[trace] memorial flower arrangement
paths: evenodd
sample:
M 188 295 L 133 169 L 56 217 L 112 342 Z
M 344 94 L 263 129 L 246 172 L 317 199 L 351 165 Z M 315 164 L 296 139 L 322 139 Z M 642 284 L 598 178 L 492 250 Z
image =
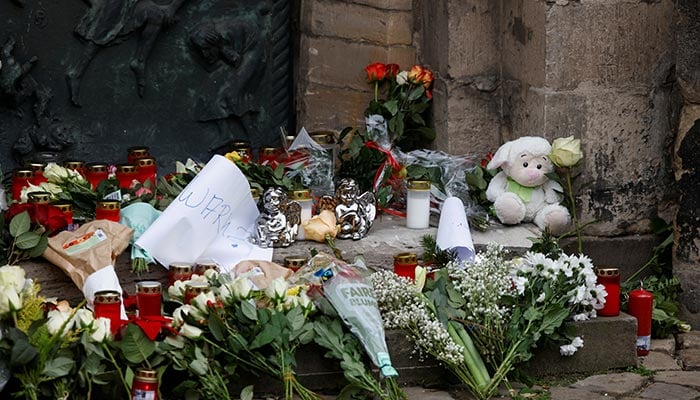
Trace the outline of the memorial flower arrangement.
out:
M 582 320 L 596 316 L 595 310 L 603 307 L 605 292 L 601 285 L 596 285 L 596 277 L 590 260 L 584 256 L 571 256 L 559 253 L 555 259 L 539 253 L 528 253 L 524 258 L 508 260 L 505 253 L 499 246 L 492 244 L 472 263 L 453 261 L 433 272 L 435 278 L 425 280 L 417 273 L 416 283 L 387 271 L 376 272 L 372 277 L 379 305 L 387 328 L 404 329 L 415 343 L 418 351 L 435 357 L 456 375 L 479 399 L 487 399 L 494 395 L 501 383 L 510 387 L 507 377 L 519 364 L 532 358 L 533 350 L 548 340 L 560 344 L 560 354 L 570 356 L 584 345 L 581 337 L 571 337 L 564 324 L 568 320 Z
M 577 213 L 575 200 L 573 183 L 575 178 L 574 171 L 583 158 L 580 139 L 576 139 L 572 136 L 564 138 L 557 138 L 552 143 L 552 148 L 550 156 L 551 161 L 559 170 L 563 175 L 563 179 L 557 179 L 559 178 L 556 174 L 552 174 L 552 178 L 562 182 L 564 188 L 569 210 L 571 214 L 574 230 L 577 240 L 578 251 L 582 253 L 582 239 L 581 232 L 583 227 L 588 224 L 581 225 Z

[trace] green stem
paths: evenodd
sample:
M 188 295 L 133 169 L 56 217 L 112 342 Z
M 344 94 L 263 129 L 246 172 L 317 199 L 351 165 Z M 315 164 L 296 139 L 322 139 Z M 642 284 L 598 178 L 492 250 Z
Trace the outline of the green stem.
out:
M 116 360 L 110 350 L 105 343 L 102 343 L 102 346 L 108 355 L 110 360 L 114 366 L 117 372 L 127 394 L 131 394 L 131 389 L 127 382 L 126 381 L 124 376 Z
M 578 250 L 579 254 L 583 252 L 582 249 L 582 242 L 581 229 L 578 224 L 577 214 L 575 201 L 573 193 L 573 186 L 570 168 L 566 168 L 566 177 L 568 192 L 569 200 L 571 207 L 572 221 L 576 230 Z
M 375 81 L 374 94 L 374 98 L 376 104 L 378 101 L 378 90 L 379 82 L 377 81 Z

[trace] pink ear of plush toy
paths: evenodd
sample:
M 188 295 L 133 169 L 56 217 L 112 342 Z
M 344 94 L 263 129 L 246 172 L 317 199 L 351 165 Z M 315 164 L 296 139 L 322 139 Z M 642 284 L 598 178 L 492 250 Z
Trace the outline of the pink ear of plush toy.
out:
M 501 168 L 500 172 L 491 180 L 486 192 L 487 198 L 494 203 L 496 214 L 500 221 L 505 224 L 517 224 L 523 222 L 533 222 L 541 229 L 547 229 L 554 234 L 563 233 L 568 227 L 570 223 L 570 216 L 568 210 L 559 204 L 563 190 L 558 183 L 548 178 L 546 174 L 553 172 L 553 165 L 549 158 L 551 146 L 547 140 L 541 137 L 526 136 L 504 143 L 495 153 L 487 168 L 492 169 Z

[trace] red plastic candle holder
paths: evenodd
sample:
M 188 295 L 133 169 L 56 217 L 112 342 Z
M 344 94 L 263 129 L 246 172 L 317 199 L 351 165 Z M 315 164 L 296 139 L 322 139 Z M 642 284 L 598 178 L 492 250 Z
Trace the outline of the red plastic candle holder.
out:
M 133 181 L 136 180 L 138 181 L 138 177 L 137 169 L 136 165 L 130 164 L 121 164 L 117 166 L 116 177 L 119 183 L 120 188 L 125 189 L 129 189 L 131 186 Z
M 132 388 L 131 399 L 136 400 L 158 400 L 158 380 L 157 371 L 150 369 L 137 369 L 132 382 Z
M 96 189 L 100 182 L 107 179 L 109 174 L 108 169 L 108 165 L 101 163 L 91 163 L 86 166 L 85 176 L 88 181 L 92 185 L 93 189 Z
M 150 180 L 150 187 L 155 188 L 157 172 L 156 160 L 152 157 L 144 157 L 136 160 L 137 180 L 143 184 Z
M 77 172 L 84 176 L 86 175 L 86 166 L 84 161 L 82 161 L 74 160 L 64 161 L 63 166 L 66 168 Z
M 281 152 L 281 150 L 277 148 L 271 147 L 265 147 L 260 150 L 258 161 L 261 164 L 267 164 L 275 162 L 278 156 Z
M 138 313 L 139 317 L 158 316 L 162 316 L 161 304 L 162 306 L 162 290 L 160 282 L 154 281 L 144 281 L 136 283 Z
M 596 270 L 597 276 L 597 283 L 603 285 L 607 293 L 605 300 L 605 304 L 603 308 L 597 311 L 597 314 L 601 316 L 617 316 L 620 312 L 620 279 L 619 270 L 616 268 L 600 268 Z
M 186 284 L 185 289 L 185 304 L 190 304 L 191 300 L 198 296 L 199 294 L 204 293 L 208 293 L 210 289 L 208 283 L 199 281 L 193 281 L 195 282 L 190 282 Z
M 44 169 L 46 166 L 46 164 L 38 162 L 30 162 L 25 165 L 33 171 L 33 175 L 30 181 L 33 185 L 39 185 L 42 183 L 47 182 L 47 178 L 43 174 Z
M 251 145 L 249 141 L 241 140 L 237 140 L 232 143 L 233 150 L 236 151 L 241 158 L 242 163 L 249 163 L 252 159 L 252 150 Z
M 308 259 L 307 257 L 301 256 L 288 256 L 284 258 L 285 267 L 295 272 L 307 263 Z
M 176 281 L 184 281 L 188 280 L 192 277 L 192 273 L 193 269 L 192 264 L 184 262 L 174 262 L 169 265 L 168 274 L 169 279 L 168 286 L 172 286 Z
M 95 212 L 95 219 L 104 219 L 116 222 L 120 222 L 120 202 L 115 200 L 105 200 L 103 201 L 98 201 L 97 206 Z
M 638 289 L 630 292 L 629 296 L 628 313 L 636 318 L 638 323 L 638 327 L 636 344 L 638 356 L 645 356 L 649 354 L 651 338 L 651 327 L 653 303 L 653 293 L 642 289 Z
M 127 161 L 130 164 L 136 164 L 136 161 L 141 158 L 150 157 L 149 147 L 145 146 L 132 146 L 127 149 L 128 152 Z
M 394 256 L 394 272 L 399 276 L 406 277 L 411 279 L 415 279 L 415 269 L 418 264 L 417 254 L 408 252 L 404 253 L 399 253 Z
M 95 318 L 106 318 L 110 319 L 110 328 L 113 335 L 114 335 L 121 325 L 121 297 L 118 291 L 99 291 L 95 293 L 93 312 Z
M 33 173 L 32 169 L 28 168 L 18 168 L 13 171 L 12 182 L 12 200 L 19 201 L 21 196 L 21 192 L 24 187 L 28 187 L 31 182 L 33 177 Z

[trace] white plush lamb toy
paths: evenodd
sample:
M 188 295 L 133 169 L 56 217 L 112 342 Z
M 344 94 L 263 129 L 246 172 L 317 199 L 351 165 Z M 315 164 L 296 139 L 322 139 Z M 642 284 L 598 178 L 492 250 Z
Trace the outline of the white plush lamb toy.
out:
M 558 203 L 562 198 L 562 187 L 555 181 L 548 178 L 546 174 L 553 171 L 553 165 L 549 158 L 552 146 L 545 138 L 525 136 L 503 144 L 496 152 L 487 166 L 488 169 L 502 169 L 490 182 L 486 192 L 487 199 L 494 203 L 496 215 L 503 224 L 514 224 L 533 221 L 541 229 L 547 229 L 554 234 L 559 234 L 565 231 L 570 223 L 570 215 L 567 209 Z

